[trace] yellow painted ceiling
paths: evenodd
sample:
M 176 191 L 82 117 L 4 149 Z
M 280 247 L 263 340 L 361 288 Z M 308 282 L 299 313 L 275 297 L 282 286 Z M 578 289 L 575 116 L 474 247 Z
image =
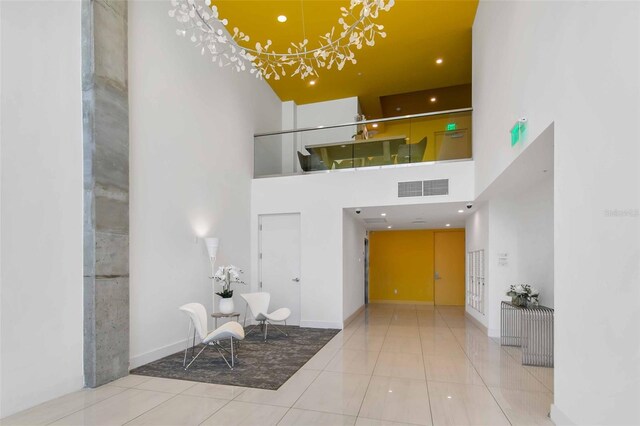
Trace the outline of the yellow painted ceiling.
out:
M 353 96 L 358 96 L 364 113 L 371 118 L 382 117 L 380 97 L 441 87 L 467 84 L 471 82 L 471 29 L 478 1 L 454 1 L 397 0 L 389 12 L 381 12 L 376 22 L 384 25 L 388 36 L 384 39 L 379 38 L 373 47 L 365 46 L 356 52 L 357 65 L 346 64 L 342 71 L 318 69 L 318 77 L 314 86 L 309 85 L 309 78 L 303 81 L 298 77 L 286 77 L 278 81 L 272 79 L 267 81 L 282 101 L 292 100 L 299 104 L 303 104 Z M 317 46 L 320 35 L 330 31 L 340 17 L 340 7 L 349 7 L 349 0 L 325 0 L 214 0 L 222 17 L 229 20 L 227 27 L 232 31 L 235 26 L 252 37 L 248 44 L 253 47 L 257 41 L 263 44 L 270 38 L 276 51 L 286 51 L 289 43 L 302 41 L 306 33 L 311 49 Z M 284 24 L 276 21 L 280 14 L 288 17 Z M 444 58 L 441 66 L 435 63 L 436 58 Z

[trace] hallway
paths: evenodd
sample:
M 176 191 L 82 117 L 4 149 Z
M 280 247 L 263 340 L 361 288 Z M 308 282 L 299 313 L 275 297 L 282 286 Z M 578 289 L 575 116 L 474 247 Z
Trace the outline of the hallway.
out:
M 553 369 L 521 366 L 519 348 L 503 348 L 464 317 L 464 308 L 417 305 L 372 304 L 321 350 L 300 370 L 277 391 L 243 388 L 137 376 L 129 376 L 97 389 L 73 393 L 4 419 L 1 425 L 34 424 L 143 424 L 164 425 L 191 424 L 224 425 L 240 424 L 327 425 L 381 425 L 385 424 L 450 425 L 552 424 L 547 415 L 553 396 Z

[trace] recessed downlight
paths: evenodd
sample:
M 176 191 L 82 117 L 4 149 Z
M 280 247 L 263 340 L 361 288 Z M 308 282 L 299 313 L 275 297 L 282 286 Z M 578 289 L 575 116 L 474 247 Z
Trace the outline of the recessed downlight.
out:
M 278 22 L 283 23 L 287 21 L 287 17 L 284 15 L 279 15 L 277 18 Z
M 372 126 L 373 128 L 377 128 L 378 127 L 378 123 L 373 123 Z
M 388 228 L 386 229 L 390 229 L 393 227 L 390 225 L 386 227 Z
M 459 208 L 458 213 L 464 213 L 464 210 L 460 209 Z
M 402 108 L 400 107 L 396 107 L 396 111 L 401 111 Z
M 444 225 L 447 227 L 449 227 L 452 226 L 448 223 Z
M 441 58 L 437 58 L 435 62 L 439 65 L 443 63 L 443 59 Z
M 309 85 L 314 86 L 316 84 L 316 80 L 311 80 L 310 82 L 309 80 Z
M 386 213 L 381 213 L 382 218 L 383 217 L 386 217 Z
M 437 100 L 437 98 L 435 97 L 431 97 L 430 100 L 431 103 L 435 103 Z

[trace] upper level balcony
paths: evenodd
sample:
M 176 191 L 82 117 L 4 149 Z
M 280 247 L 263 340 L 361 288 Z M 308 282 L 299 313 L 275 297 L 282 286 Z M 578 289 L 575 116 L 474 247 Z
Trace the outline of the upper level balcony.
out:
M 459 109 L 340 124 L 256 134 L 254 148 L 254 178 L 323 172 L 327 173 L 351 169 L 378 167 L 401 167 L 418 163 L 430 163 L 450 161 L 472 160 L 471 126 L 472 108 Z

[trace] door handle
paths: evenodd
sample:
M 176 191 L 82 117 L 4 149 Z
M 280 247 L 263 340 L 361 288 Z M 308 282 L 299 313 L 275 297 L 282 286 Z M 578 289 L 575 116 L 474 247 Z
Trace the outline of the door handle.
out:
M 435 272 L 434 277 L 434 279 L 439 280 L 441 278 L 439 273 L 437 272 Z
M 295 282 L 300 282 L 300 278 L 296 277 L 297 278 L 293 278 L 292 281 Z

